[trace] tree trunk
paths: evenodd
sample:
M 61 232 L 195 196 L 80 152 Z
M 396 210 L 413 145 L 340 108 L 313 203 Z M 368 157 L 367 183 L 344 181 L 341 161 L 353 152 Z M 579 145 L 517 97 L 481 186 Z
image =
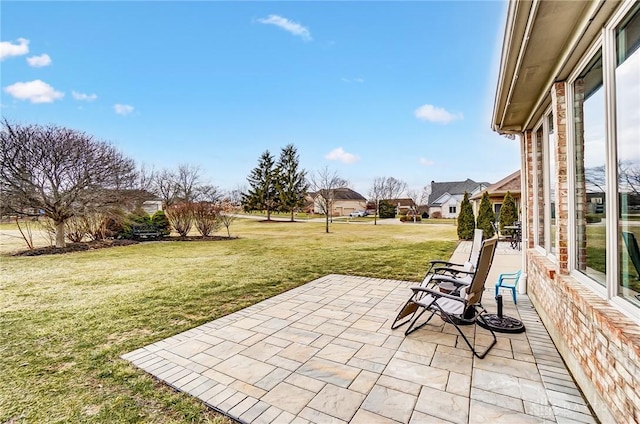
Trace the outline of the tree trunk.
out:
M 56 248 L 63 248 L 66 246 L 65 241 L 65 230 L 64 221 L 55 221 L 56 237 Z
M 329 215 L 327 212 L 326 219 L 326 233 L 329 233 Z
M 291 222 L 294 222 L 294 212 L 292 209 L 291 214 Z

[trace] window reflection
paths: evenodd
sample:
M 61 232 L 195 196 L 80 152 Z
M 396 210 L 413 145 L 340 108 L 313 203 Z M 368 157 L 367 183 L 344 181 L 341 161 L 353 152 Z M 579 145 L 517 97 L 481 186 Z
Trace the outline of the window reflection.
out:
M 616 49 L 617 67 L 615 71 L 616 87 L 616 123 L 618 166 L 619 228 L 618 240 L 620 277 L 619 281 L 620 295 L 640 306 L 637 296 L 640 292 L 640 257 L 633 242 L 640 242 L 640 48 L 640 4 L 638 4 L 616 30 Z
M 545 236 L 544 219 L 545 213 L 544 190 L 545 184 L 543 164 L 544 153 L 543 146 L 543 131 L 541 126 L 535 133 L 536 170 L 536 203 L 537 207 L 536 213 L 538 222 L 537 225 L 538 230 L 537 237 L 537 244 L 545 249 Z
M 548 165 L 549 194 L 550 214 L 549 229 L 550 245 L 548 246 L 550 253 L 556 254 L 556 186 L 557 182 L 556 161 L 556 140 L 553 119 L 553 115 L 548 115 L 548 150 Z
M 605 215 L 606 193 L 606 168 L 605 109 L 603 87 L 602 53 L 598 52 L 573 84 L 575 149 L 576 165 L 576 269 L 592 278 L 601 285 L 606 285 L 606 234 Z

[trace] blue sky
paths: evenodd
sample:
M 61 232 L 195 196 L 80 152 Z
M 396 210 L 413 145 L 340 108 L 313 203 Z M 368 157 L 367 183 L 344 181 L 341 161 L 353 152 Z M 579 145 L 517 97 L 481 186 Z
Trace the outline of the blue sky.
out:
M 1 18 L 1 113 L 12 122 L 66 125 L 111 142 L 139 163 L 162 170 L 186 163 L 199 166 L 210 182 L 226 190 L 243 185 L 262 152 L 268 149 L 277 157 L 281 148 L 292 142 L 298 149 L 303 167 L 311 173 L 326 166 L 351 182 L 352 187 L 366 196 L 374 177 L 390 176 L 406 181 L 411 188 L 419 188 L 431 182 L 470 179 L 494 183 L 520 167 L 518 143 L 491 132 L 490 124 L 506 7 L 503 1 L 341 2 L 200 2 L 3 2 Z

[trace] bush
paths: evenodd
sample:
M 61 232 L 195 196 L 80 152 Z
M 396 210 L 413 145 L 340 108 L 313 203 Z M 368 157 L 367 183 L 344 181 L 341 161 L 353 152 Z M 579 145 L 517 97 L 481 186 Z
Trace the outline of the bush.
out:
M 392 204 L 387 201 L 382 200 L 379 204 L 379 218 L 383 219 L 388 218 L 395 218 L 395 208 Z
M 430 218 L 435 219 L 441 219 L 442 217 L 442 215 L 440 211 L 434 211 L 430 216 Z
M 600 217 L 602 216 L 591 214 L 587 214 L 586 217 L 586 222 L 589 224 L 596 223 L 600 223 L 602 218 Z
M 423 212 L 421 216 L 424 219 L 428 219 L 429 217 L 429 213 L 427 212 Z
M 473 213 L 473 209 L 467 192 L 465 191 L 463 199 L 461 205 L 460 213 L 458 216 L 458 220 L 457 233 L 460 240 L 472 240 L 475 228 L 475 218 Z
M 174 205 L 173 205 L 166 210 L 166 214 L 169 221 L 174 230 L 179 233 L 181 237 L 186 237 L 191 229 L 193 221 L 193 204 L 186 202 Z
M 203 237 L 207 237 L 212 233 L 218 230 L 220 226 L 218 218 L 219 214 L 219 208 L 208 202 L 200 202 L 193 205 L 193 219 L 197 230 Z
M 151 216 L 151 224 L 164 236 L 169 235 L 171 230 L 171 226 L 169 221 L 164 211 L 160 210 L 156 212 Z
M 415 222 L 421 222 L 422 219 L 420 215 L 414 215 L 416 216 L 406 214 L 400 216 L 400 221 L 403 222 L 414 222 L 414 218 L 415 218 Z
M 491 224 L 495 222 L 495 215 L 487 190 L 483 194 L 478 213 L 476 225 L 476 228 L 483 230 L 485 238 L 489 238 L 493 237 L 495 233 L 493 228 Z

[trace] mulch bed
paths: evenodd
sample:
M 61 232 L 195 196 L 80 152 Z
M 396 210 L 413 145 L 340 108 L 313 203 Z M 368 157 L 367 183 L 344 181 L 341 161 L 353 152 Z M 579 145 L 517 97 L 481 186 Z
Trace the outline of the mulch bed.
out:
M 42 247 L 18 252 L 13 254 L 13 256 L 33 256 L 61 254 L 91 250 L 138 244 L 147 240 L 142 241 L 125 239 L 108 239 L 106 240 L 98 240 L 76 243 L 67 243 L 66 247 L 62 248 L 56 248 L 53 246 Z M 188 236 L 184 237 L 176 236 L 168 236 L 161 239 L 147 241 L 217 241 L 238 239 L 237 237 L 215 236 L 201 237 L 203 236 Z

